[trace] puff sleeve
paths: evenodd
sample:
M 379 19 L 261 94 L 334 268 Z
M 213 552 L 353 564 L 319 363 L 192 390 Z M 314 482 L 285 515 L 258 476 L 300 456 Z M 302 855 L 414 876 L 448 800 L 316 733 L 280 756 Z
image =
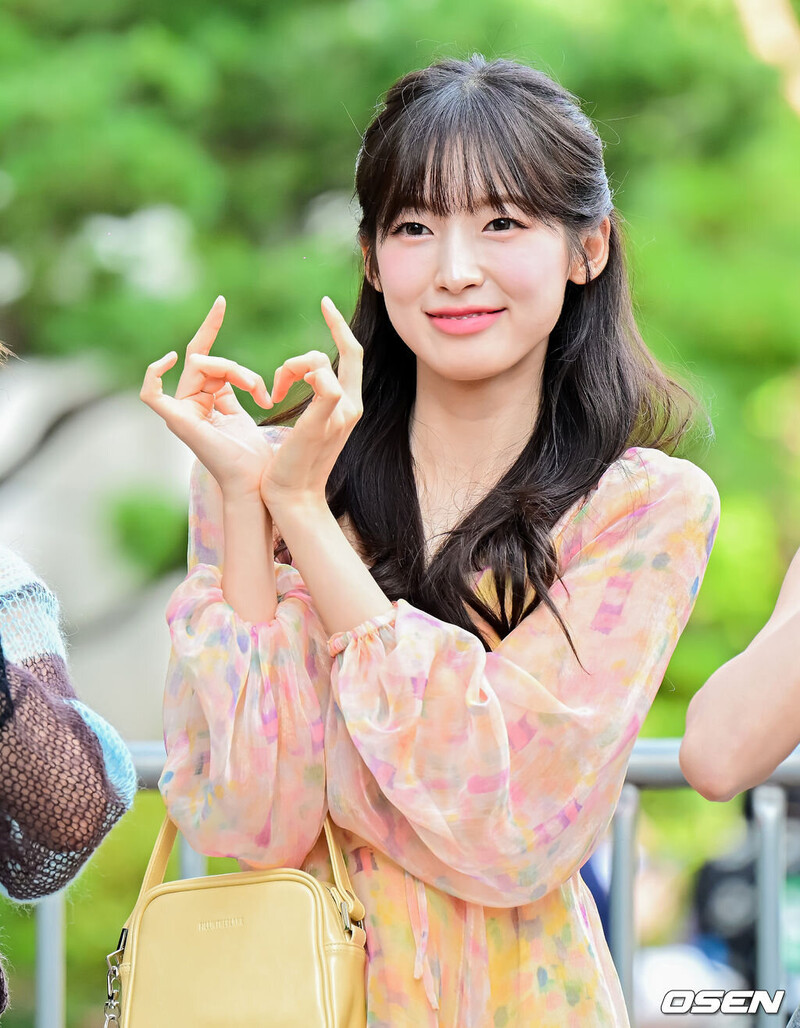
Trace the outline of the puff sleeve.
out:
M 221 497 L 217 483 L 201 464 L 195 464 L 191 479 L 189 573 L 170 599 L 167 614 L 172 643 L 164 701 L 164 726 L 167 757 L 160 787 L 169 812 L 193 846 L 206 854 L 235 857 L 255 865 L 300 865 L 319 834 L 326 811 L 323 723 L 329 689 L 330 661 L 325 634 L 297 570 L 276 561 L 278 604 L 274 620 L 256 625 L 242 620 L 224 599 L 221 588 L 222 540 Z
M 571 511 L 556 530 L 560 575 L 550 593 L 570 632 L 578 657 L 549 610 L 540 604 L 489 654 L 475 636 L 398 600 L 393 612 L 331 638 L 332 692 L 347 732 L 369 773 L 361 778 L 366 800 L 357 805 L 329 794 L 336 822 L 360 834 L 415 876 L 467 901 L 498 907 L 530 903 L 568 880 L 583 865 L 612 816 L 623 783 L 629 755 L 695 601 L 718 523 L 718 496 L 708 477 L 693 465 L 652 450 L 630 450 L 605 473 L 587 502 Z

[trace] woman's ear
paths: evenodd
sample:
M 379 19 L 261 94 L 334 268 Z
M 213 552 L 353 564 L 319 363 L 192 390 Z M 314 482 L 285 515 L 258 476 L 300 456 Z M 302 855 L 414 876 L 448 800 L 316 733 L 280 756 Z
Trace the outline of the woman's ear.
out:
M 582 252 L 575 256 L 570 268 L 569 280 L 577 284 L 587 284 L 587 262 L 590 281 L 594 280 L 604 269 L 608 260 L 609 252 L 609 241 L 611 225 L 609 217 L 605 217 L 598 226 L 581 238 Z
M 365 241 L 360 241 L 365 267 L 365 276 L 370 285 L 378 292 L 382 292 L 379 278 L 376 272 L 373 276 L 370 269 L 370 250 L 368 245 Z

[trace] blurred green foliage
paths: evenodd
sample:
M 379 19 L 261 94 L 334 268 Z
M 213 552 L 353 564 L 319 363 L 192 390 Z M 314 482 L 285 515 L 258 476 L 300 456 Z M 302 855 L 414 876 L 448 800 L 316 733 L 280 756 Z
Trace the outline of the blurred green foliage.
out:
M 186 553 L 187 518 L 185 508 L 159 494 L 153 494 L 136 487 L 113 496 L 109 502 L 108 517 L 118 550 L 150 580 L 156 578 L 185 563 Z
M 219 350 L 266 373 L 288 355 L 328 342 L 317 304 L 326 292 L 349 310 L 359 281 L 351 177 L 360 137 L 379 96 L 399 74 L 442 56 L 482 53 L 519 59 L 546 70 L 584 100 L 605 141 L 608 170 L 625 220 L 640 323 L 653 350 L 701 394 L 716 429 L 716 440 L 696 440 L 688 454 L 710 472 L 721 492 L 723 513 L 717 546 L 693 617 L 645 726 L 645 735 L 682 735 L 687 700 L 709 673 L 745 645 L 769 615 L 787 561 L 798 544 L 800 504 L 800 311 L 796 251 L 800 228 L 796 173 L 800 163 L 800 121 L 783 97 L 779 73 L 752 56 L 732 4 L 716 0 L 579 0 L 560 6 L 544 0 L 404 0 L 298 0 L 292 5 L 244 0 L 157 3 L 153 0 L 6 0 L 0 10 L 0 208 L 0 336 L 21 352 L 60 353 L 99 349 L 123 386 L 138 384 L 146 363 L 187 341 L 218 292 L 229 299 Z M 697 864 L 706 845 L 701 833 L 684 831 L 697 798 L 651 794 L 644 801 L 684 860 Z M 109 858 L 83 876 L 81 892 L 112 936 L 127 904 L 108 917 L 116 863 Z M 132 818 L 106 847 L 136 877 L 151 841 L 135 836 Z M 84 935 L 70 933 L 70 981 L 80 993 Z M 23 1025 L 27 957 L 18 943 L 16 1024 Z M 142 550 L 130 527 L 141 514 L 123 503 L 116 520 L 132 551 Z M 89 1024 L 74 999 L 71 1026 Z M 156 571 L 166 555 L 149 556 Z

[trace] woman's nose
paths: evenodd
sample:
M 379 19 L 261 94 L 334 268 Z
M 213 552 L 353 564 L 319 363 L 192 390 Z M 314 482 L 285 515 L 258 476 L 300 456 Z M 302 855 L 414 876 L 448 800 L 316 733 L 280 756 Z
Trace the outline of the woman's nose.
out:
M 480 285 L 483 281 L 484 275 L 477 248 L 464 232 L 452 232 L 442 238 L 438 249 L 436 274 L 434 283 L 437 288 L 457 293 L 471 285 Z

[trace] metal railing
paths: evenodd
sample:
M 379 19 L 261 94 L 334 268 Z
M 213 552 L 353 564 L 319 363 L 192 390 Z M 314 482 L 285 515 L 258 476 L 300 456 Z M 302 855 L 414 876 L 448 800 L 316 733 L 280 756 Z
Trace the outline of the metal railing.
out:
M 680 739 L 644 739 L 636 742 L 612 826 L 612 866 L 610 900 L 610 947 L 624 993 L 632 1026 L 634 1022 L 633 1001 L 633 976 L 635 939 L 633 894 L 636 865 L 636 832 L 641 789 L 688 788 L 678 763 Z M 786 786 L 800 786 L 800 747 L 783 762 L 766 783 L 753 791 L 753 810 L 759 838 L 757 861 L 756 988 L 772 992 L 786 986 L 781 963 L 781 916 L 782 892 L 786 874 Z M 41 901 L 36 908 L 36 1028 L 65 1028 L 65 959 L 66 925 L 64 896 L 60 894 Z M 156 788 L 165 756 L 161 742 L 129 743 L 142 788 Z M 206 872 L 206 858 L 192 850 L 181 837 L 179 855 L 181 877 L 198 877 Z M 770 1015 L 762 1009 L 757 1016 L 757 1028 L 768 1028 Z M 98 981 L 102 980 L 103 968 L 98 968 Z

